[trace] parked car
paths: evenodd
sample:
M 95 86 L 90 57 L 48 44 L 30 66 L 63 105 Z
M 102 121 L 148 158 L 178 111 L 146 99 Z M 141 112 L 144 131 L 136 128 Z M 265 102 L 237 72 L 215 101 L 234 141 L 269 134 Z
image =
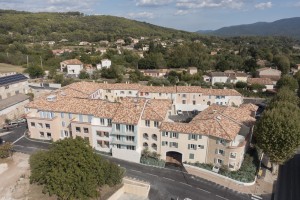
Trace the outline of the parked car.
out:
M 21 118 L 17 120 L 14 122 L 21 123 L 26 123 L 27 122 L 26 118 Z
M 11 128 L 13 128 L 19 126 L 19 123 L 17 122 L 11 122 L 9 123 L 4 125 L 3 128 L 3 129 L 7 129 L 7 130 Z
M 177 114 L 180 115 L 184 114 L 183 113 L 181 110 L 177 110 Z

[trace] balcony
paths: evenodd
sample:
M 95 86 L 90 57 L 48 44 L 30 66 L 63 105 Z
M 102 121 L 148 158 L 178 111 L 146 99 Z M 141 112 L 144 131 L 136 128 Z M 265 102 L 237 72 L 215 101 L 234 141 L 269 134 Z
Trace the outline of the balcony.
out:
M 118 140 L 117 138 L 113 138 L 111 142 L 111 144 L 116 144 L 127 145 L 131 145 L 136 146 L 136 143 L 134 141 L 122 140 Z
M 116 135 L 129 136 L 135 136 L 135 133 L 133 132 L 120 132 L 114 131 L 109 135 Z

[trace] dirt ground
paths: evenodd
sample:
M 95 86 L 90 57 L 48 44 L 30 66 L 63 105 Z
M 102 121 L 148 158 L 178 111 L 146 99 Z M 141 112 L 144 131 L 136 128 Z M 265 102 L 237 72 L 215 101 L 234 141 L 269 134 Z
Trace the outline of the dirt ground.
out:
M 21 73 L 25 70 L 24 69 L 22 66 L 18 66 L 2 63 L 0 63 L 0 73 L 13 72 L 17 72 Z
M 20 153 L 16 153 L 10 158 L 0 160 L 0 200 L 42 200 L 40 199 L 47 200 L 56 200 L 56 196 L 50 197 L 46 194 L 43 194 L 42 191 L 43 187 L 38 185 L 29 183 L 30 170 L 29 161 L 29 155 Z M 101 199 L 106 199 L 122 186 L 120 185 L 116 185 L 118 186 L 112 187 L 105 186 L 101 188 Z

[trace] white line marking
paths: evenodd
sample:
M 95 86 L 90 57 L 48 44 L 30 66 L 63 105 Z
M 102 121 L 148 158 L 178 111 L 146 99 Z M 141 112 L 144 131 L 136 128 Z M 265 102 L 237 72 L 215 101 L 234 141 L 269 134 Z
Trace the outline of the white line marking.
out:
M 216 195 L 216 196 L 225 200 L 230 200 L 226 198 L 218 195 Z
M 208 191 L 200 188 L 197 188 L 197 189 L 207 193 L 212 193 Z
M 258 199 L 262 199 L 262 197 L 252 194 L 252 199 Z M 254 197 L 255 198 L 253 198 L 253 197 Z
M 12 143 L 13 144 L 14 144 L 20 140 L 24 137 L 24 135 L 22 136 Z
M 187 186 L 194 187 L 188 184 L 183 182 L 178 182 Z
M 144 173 L 142 172 L 137 170 L 129 169 L 131 171 L 139 172 L 140 173 Z
M 149 173 L 144 173 L 152 176 L 158 177 L 159 176 Z
M 165 177 L 161 177 L 163 178 L 171 181 L 175 181 L 175 180 Z

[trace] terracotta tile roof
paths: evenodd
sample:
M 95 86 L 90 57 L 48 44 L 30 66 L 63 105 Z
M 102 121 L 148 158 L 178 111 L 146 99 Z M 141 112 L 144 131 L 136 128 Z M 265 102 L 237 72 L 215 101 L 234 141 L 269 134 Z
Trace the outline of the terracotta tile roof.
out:
M 203 93 L 204 90 L 202 90 L 204 89 L 198 86 L 177 86 L 176 89 L 177 89 L 177 93 Z
M 168 110 L 172 109 L 171 108 L 172 102 L 171 100 L 163 100 L 155 99 L 151 99 L 147 101 L 142 117 L 143 120 L 162 121 L 164 120 L 167 114 Z
M 142 112 L 145 106 L 146 100 L 147 99 L 139 98 L 124 98 L 120 103 L 120 104 L 114 115 L 112 122 L 115 123 L 130 124 L 137 125 L 140 118 Z
M 103 84 L 99 83 L 91 82 L 86 82 L 82 81 L 80 82 L 76 82 L 69 85 L 63 88 L 64 89 L 71 89 L 75 91 L 89 95 L 92 94 L 101 88 Z
M 176 93 L 176 87 L 172 86 L 140 86 L 139 92 L 143 92 L 156 93 Z
M 97 117 L 108 118 L 113 118 L 114 114 L 119 106 L 119 104 L 117 103 L 108 102 L 103 100 L 97 100 L 81 98 L 76 98 L 68 97 L 58 94 L 56 96 L 56 100 L 54 101 L 47 101 L 46 96 L 41 97 L 29 103 L 26 107 L 31 108 L 47 111 L 57 112 L 74 113 L 88 115 L 93 115 Z
M 210 73 L 211 77 L 227 77 L 227 74 L 223 72 L 212 72 Z
M 255 118 L 251 117 L 251 110 L 249 106 L 245 106 L 241 108 L 229 107 L 213 105 L 208 108 L 200 113 L 189 123 L 182 123 L 162 122 L 161 129 L 165 131 L 171 131 L 183 133 L 188 133 L 209 135 L 220 138 L 228 140 L 233 140 L 239 133 L 243 125 L 248 126 L 253 125 Z
M 273 81 L 277 81 L 282 77 L 278 75 L 259 75 L 260 78 L 268 78 L 272 80 Z
M 247 82 L 250 84 L 254 84 L 267 85 L 273 85 L 273 83 L 271 79 L 269 78 L 248 78 Z
M 76 59 L 69 59 L 71 60 L 66 60 L 61 63 L 63 63 L 67 65 L 79 65 L 83 64 L 80 60 Z
M 215 89 L 203 88 L 203 94 L 206 95 L 224 96 L 243 96 L 240 93 L 233 89 Z
M 139 84 L 134 84 L 120 83 L 116 83 L 114 84 L 103 84 L 100 86 L 104 88 L 103 89 L 119 90 L 139 90 L 140 86 Z

